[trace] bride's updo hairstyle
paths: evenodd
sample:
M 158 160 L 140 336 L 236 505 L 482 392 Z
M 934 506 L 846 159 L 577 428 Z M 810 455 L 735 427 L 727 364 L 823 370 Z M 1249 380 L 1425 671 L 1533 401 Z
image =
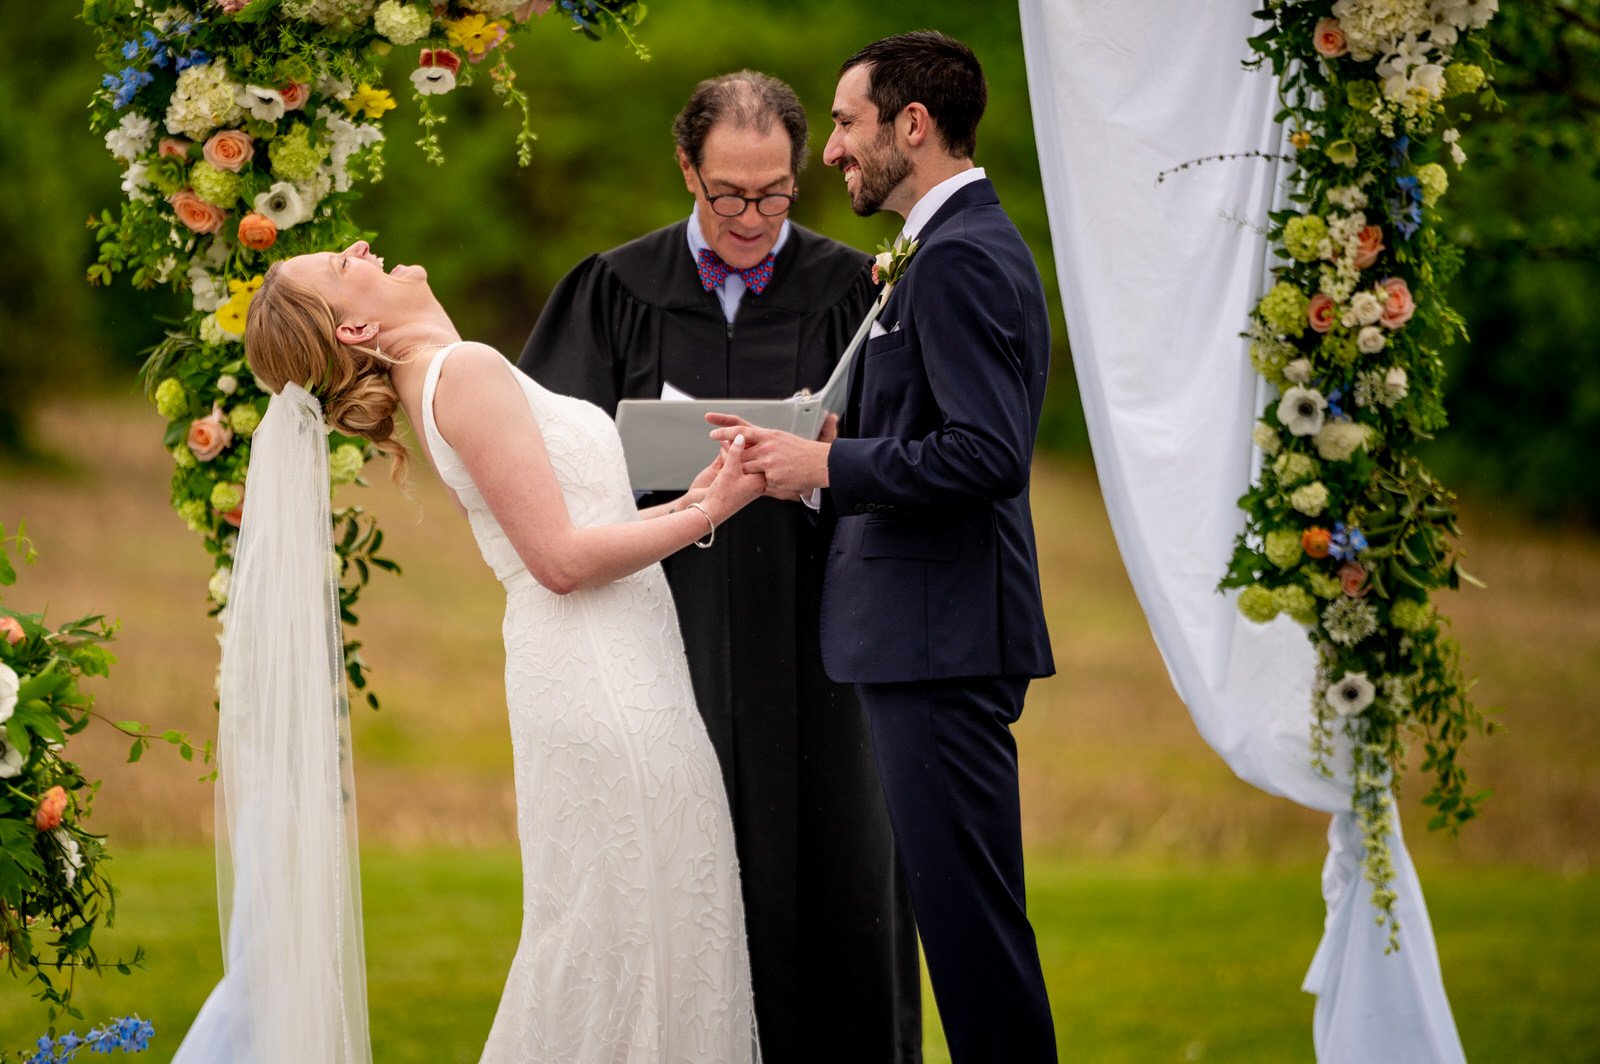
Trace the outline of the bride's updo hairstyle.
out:
M 343 344 L 335 335 L 340 315 L 319 292 L 284 277 L 280 262 L 270 265 L 249 306 L 244 340 L 248 363 L 255 376 L 275 394 L 292 381 L 320 399 L 327 424 L 344 435 L 365 438 L 393 460 L 391 480 L 403 485 L 409 455 L 396 437 L 394 417 L 400 400 L 388 373 L 394 361 L 375 347 Z

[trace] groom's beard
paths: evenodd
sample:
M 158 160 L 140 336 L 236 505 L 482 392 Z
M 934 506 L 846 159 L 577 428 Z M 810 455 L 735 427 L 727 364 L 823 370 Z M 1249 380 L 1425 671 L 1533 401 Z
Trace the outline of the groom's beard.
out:
M 860 216 L 867 217 L 878 212 L 887 198 L 910 176 L 913 168 L 910 159 L 893 144 L 894 129 L 890 125 L 878 139 L 871 154 L 847 158 L 840 163 L 841 169 L 853 162 L 858 166 L 858 183 L 850 193 L 852 210 Z

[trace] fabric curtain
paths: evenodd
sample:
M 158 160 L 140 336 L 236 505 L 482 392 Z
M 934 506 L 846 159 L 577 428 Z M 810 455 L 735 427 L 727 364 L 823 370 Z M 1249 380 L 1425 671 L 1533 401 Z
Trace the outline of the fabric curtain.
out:
M 1222 153 L 1281 154 L 1284 132 L 1274 120 L 1276 83 L 1269 70 L 1246 71 L 1247 40 L 1257 28 L 1248 5 L 1232 0 L 1019 0 L 1037 144 L 1073 358 L 1102 491 L 1123 560 L 1174 685 L 1202 735 L 1239 777 L 1268 792 L 1333 814 L 1322 884 L 1328 913 L 1323 937 L 1303 987 L 1317 996 L 1313 1038 L 1319 1062 L 1463 1062 L 1419 881 L 1399 833 L 1391 838 L 1401 949 L 1391 954 L 1361 873 L 1362 844 L 1346 778 L 1325 779 L 1309 763 L 1310 692 L 1315 658 L 1303 630 L 1285 618 L 1263 627 L 1247 622 L 1216 588 L 1244 519 L 1236 505 L 1259 465 L 1250 430 L 1267 397 L 1240 334 L 1268 279 L 1267 211 L 1283 204 L 1283 163 L 1257 158 L 1212 162 L 1157 177 L 1184 162 Z

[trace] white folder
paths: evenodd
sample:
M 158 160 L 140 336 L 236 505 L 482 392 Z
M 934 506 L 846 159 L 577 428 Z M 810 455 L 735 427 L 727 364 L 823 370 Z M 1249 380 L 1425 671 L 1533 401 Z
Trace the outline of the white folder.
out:
M 851 364 L 886 301 L 887 285 L 866 315 L 821 391 L 814 393 L 807 390 L 785 399 L 703 399 L 675 398 L 622 400 L 617 407 L 616 424 L 623 443 L 631 485 L 635 491 L 684 490 L 716 456 L 720 445 L 708 435 L 713 428 L 704 417 L 713 412 L 738 416 L 753 425 L 780 430 L 808 439 L 818 438 L 828 413 L 844 414 Z M 682 394 L 669 386 L 664 391 Z

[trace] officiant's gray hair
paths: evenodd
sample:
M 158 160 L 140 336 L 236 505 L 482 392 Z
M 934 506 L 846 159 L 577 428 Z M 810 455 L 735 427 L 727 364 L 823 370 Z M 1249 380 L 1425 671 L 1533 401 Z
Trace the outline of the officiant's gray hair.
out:
M 729 121 L 735 129 L 750 128 L 765 136 L 776 123 L 781 124 L 791 140 L 791 171 L 797 178 L 806 163 L 808 135 L 805 111 L 796 93 L 787 83 L 764 73 L 747 69 L 700 81 L 672 125 L 676 145 L 695 168 L 703 164 L 705 139 L 719 122 Z

